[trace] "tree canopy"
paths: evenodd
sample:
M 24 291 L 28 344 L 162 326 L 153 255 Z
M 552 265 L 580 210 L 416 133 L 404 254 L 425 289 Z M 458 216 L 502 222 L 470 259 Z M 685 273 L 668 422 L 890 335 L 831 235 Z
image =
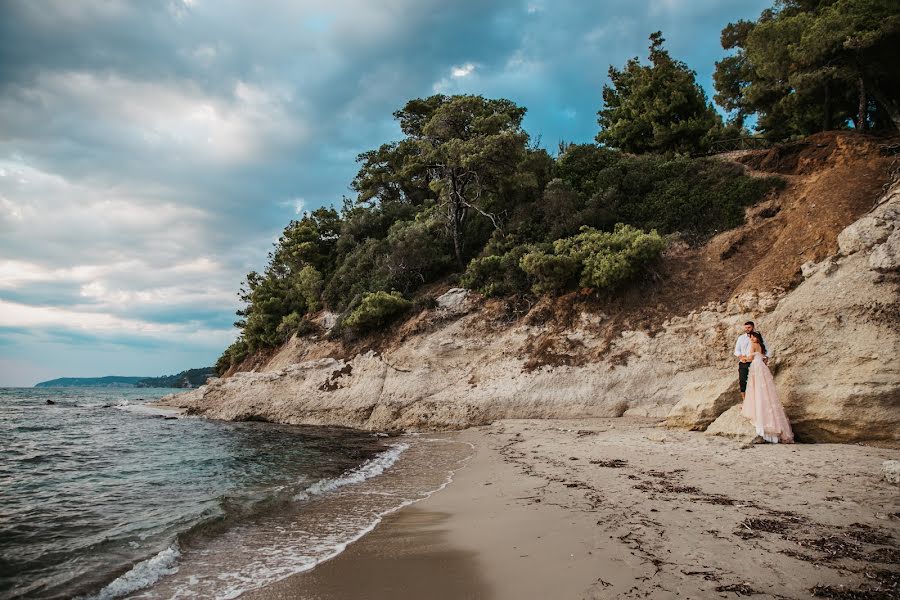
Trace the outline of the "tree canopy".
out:
M 696 74 L 683 62 L 673 59 L 663 46 L 664 40 L 660 31 L 650 35 L 649 65 L 643 65 L 637 57 L 630 59 L 621 71 L 610 65 L 608 73 L 612 85 L 604 85 L 602 92 L 603 106 L 598 113 L 600 130 L 596 137 L 597 142 L 606 146 L 634 153 L 657 152 L 695 152 L 703 148 L 711 133 L 721 126 L 721 120 L 696 81 Z
M 900 128 L 900 84 L 896 76 L 897 49 L 900 45 L 900 3 L 893 0 L 778 0 L 773 7 L 765 10 L 756 21 L 731 22 L 722 32 L 722 47 L 732 53 L 717 63 L 714 80 L 716 90 L 715 101 L 730 114 L 733 123 L 740 125 L 752 114 L 757 117 L 757 129 L 771 139 L 781 139 L 842 127 L 850 121 L 857 130 Z

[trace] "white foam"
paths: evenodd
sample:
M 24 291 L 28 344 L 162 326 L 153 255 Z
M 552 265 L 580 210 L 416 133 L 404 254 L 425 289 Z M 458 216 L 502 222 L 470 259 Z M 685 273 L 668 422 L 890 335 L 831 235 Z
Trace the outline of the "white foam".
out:
M 321 479 L 304 490 L 294 496 L 294 500 L 301 501 L 317 495 L 332 491 L 343 486 L 361 483 L 371 478 L 379 475 L 396 463 L 402 453 L 408 449 L 409 445 L 405 443 L 400 443 L 392 446 L 387 450 L 368 460 L 359 466 L 334 479 Z
M 200 597 L 221 600 L 232 600 L 251 590 L 257 590 L 295 574 L 310 570 L 321 564 L 338 556 L 349 546 L 375 529 L 386 516 L 427 498 L 448 486 L 453 480 L 455 473 L 468 463 L 474 452 L 457 461 L 444 472 L 443 481 L 435 481 L 424 490 L 402 492 L 398 491 L 357 489 L 353 486 L 379 476 L 392 467 L 411 446 L 406 443 L 397 443 L 359 466 L 334 479 L 321 479 L 295 496 L 299 501 L 340 489 L 341 493 L 386 496 L 384 503 L 374 510 L 366 509 L 353 514 L 343 514 L 339 522 L 319 532 L 303 531 L 302 536 L 291 539 L 266 538 L 262 545 L 248 544 L 240 556 L 240 564 L 223 564 L 213 573 L 201 573 L 196 578 L 191 573 L 192 563 L 191 553 L 187 553 L 183 567 L 183 581 L 175 581 L 161 589 L 155 587 L 145 591 L 138 597 L 159 598 L 177 598 Z M 246 539 L 246 532 L 236 531 L 240 545 Z M 117 596 L 101 596 L 102 600 Z M 446 442 L 442 438 L 432 442 Z M 473 450 L 472 444 L 463 442 Z
M 153 557 L 135 564 L 130 570 L 116 579 L 95 595 L 89 597 L 85 600 L 110 600 L 121 597 L 152 585 L 158 581 L 162 576 L 173 574 L 178 570 L 175 564 L 181 554 L 177 544 L 173 544 Z
M 141 403 L 131 403 L 125 401 L 112 407 L 124 411 L 138 414 L 154 416 L 175 417 L 181 417 L 182 410 L 176 408 L 162 407 Z
M 227 586 L 225 590 L 215 595 L 216 600 L 232 600 L 249 591 L 259 589 L 293 575 L 311 570 L 343 553 L 347 547 L 356 542 L 377 528 L 385 517 L 428 498 L 447 487 L 452 482 L 456 472 L 466 466 L 474 453 L 474 444 L 463 442 L 472 449 L 473 453 L 458 462 L 456 467 L 448 472 L 442 484 L 433 489 L 422 492 L 415 498 L 408 498 L 389 508 L 374 514 L 372 520 L 355 532 L 348 532 L 325 539 L 318 545 L 304 548 L 302 552 L 294 555 L 289 551 L 281 556 L 288 559 L 279 568 L 255 569 L 252 578 L 232 573 L 221 575 L 222 580 L 233 577 L 239 580 Z M 376 475 L 395 463 L 401 453 L 408 448 L 408 444 L 398 444 L 353 471 L 368 470 L 373 473 L 378 467 L 369 463 L 391 462 L 379 471 Z M 353 477 L 349 475 L 333 481 L 337 482 Z M 447 441 L 442 439 L 436 439 L 432 441 Z M 348 534 L 347 538 L 339 539 Z

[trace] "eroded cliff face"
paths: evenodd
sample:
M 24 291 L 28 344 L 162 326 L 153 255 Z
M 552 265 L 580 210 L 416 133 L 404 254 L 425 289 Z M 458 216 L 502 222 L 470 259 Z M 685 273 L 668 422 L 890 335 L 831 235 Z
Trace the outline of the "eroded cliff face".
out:
M 763 291 L 740 289 L 726 301 L 712 301 L 697 310 L 642 329 L 610 328 L 616 317 L 601 310 L 572 308 L 566 320 L 548 318 L 548 299 L 514 320 L 497 317 L 496 304 L 457 288 L 440 295 L 437 308 L 424 311 L 397 327 L 390 341 L 374 349 L 348 353 L 338 351 L 338 344 L 310 338 L 293 339 L 255 372 L 241 372 L 165 401 L 198 415 L 229 420 L 255 419 L 298 424 L 338 425 L 373 430 L 423 430 L 464 428 L 502 418 L 567 418 L 633 415 L 658 417 L 671 427 L 704 430 L 739 401 L 733 346 L 744 320 L 756 321 L 774 355 L 771 366 L 799 441 L 900 441 L 900 304 L 898 298 L 900 247 L 900 185 L 895 185 L 872 211 L 837 232 L 837 249 L 818 262 L 808 261 L 802 268 L 802 281 L 787 292 L 780 286 Z M 726 434 L 734 428 L 725 417 L 711 430 Z

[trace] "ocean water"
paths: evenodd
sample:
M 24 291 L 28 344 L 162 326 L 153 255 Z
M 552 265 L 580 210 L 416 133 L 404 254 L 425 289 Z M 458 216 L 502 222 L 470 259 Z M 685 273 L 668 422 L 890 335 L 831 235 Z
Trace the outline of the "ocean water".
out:
M 146 402 L 172 390 L 79 388 L 47 389 L 0 389 L 0 598 L 229 598 L 311 568 L 333 556 L 377 525 L 384 515 L 427 496 L 446 484 L 471 453 L 471 448 L 444 436 L 389 436 L 337 428 L 321 428 L 177 418 L 147 406 Z

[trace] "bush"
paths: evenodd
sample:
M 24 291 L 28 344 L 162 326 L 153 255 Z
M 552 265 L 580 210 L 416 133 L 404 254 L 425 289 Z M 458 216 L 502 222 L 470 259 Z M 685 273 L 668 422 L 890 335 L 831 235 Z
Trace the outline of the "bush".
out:
M 599 231 L 585 227 L 579 235 L 558 240 L 553 244 L 556 255 L 567 256 L 578 262 L 581 266 L 580 284 L 585 287 L 591 287 L 603 290 L 612 290 L 633 278 L 661 254 L 665 247 L 665 241 L 655 230 L 647 233 L 628 225 L 617 224 L 613 233 Z
M 473 259 L 469 264 L 459 283 L 463 287 L 476 290 L 486 297 L 504 296 L 528 290 L 528 277 L 520 265 L 521 260 L 524 255 L 536 249 L 533 245 L 519 245 L 500 255 L 494 255 Z
M 745 208 L 759 201 L 773 188 L 783 187 L 784 181 L 775 177 L 752 177 L 745 175 L 743 167 L 714 158 L 689 159 L 681 158 L 670 159 L 654 155 L 633 156 L 610 151 L 598 164 L 604 166 L 588 180 L 581 173 L 564 171 L 564 180 L 587 199 L 582 208 L 577 196 L 560 184 L 549 186 L 545 195 L 545 212 L 554 210 L 554 205 L 559 203 L 558 216 L 552 215 L 556 231 L 564 230 L 573 220 L 566 212 L 577 209 L 574 221 L 603 229 L 613 223 L 625 223 L 644 230 L 654 229 L 664 234 L 679 232 L 696 245 L 715 234 L 743 223 Z
M 520 266 L 533 282 L 532 291 L 537 294 L 559 292 L 568 288 L 574 283 L 581 266 L 577 260 L 570 256 L 549 254 L 539 251 L 524 254 L 520 262 Z
M 441 223 L 434 219 L 425 218 L 419 221 L 405 221 L 396 223 L 391 227 L 387 237 L 388 252 L 380 266 L 384 279 L 389 282 L 390 287 L 409 294 L 420 286 L 433 280 L 452 265 L 451 251 Z
M 342 327 L 359 333 L 376 329 L 385 325 L 412 306 L 411 302 L 402 297 L 400 293 L 395 291 L 391 292 L 378 291 L 364 294 L 359 304 L 342 322 Z
M 286 340 L 292 335 L 295 334 L 299 337 L 317 332 L 319 328 L 305 316 L 297 312 L 294 312 L 283 317 L 277 329 L 278 333 Z
M 241 337 L 228 347 L 219 358 L 214 367 L 217 375 L 221 376 L 232 367 L 243 361 L 249 353 L 249 349 L 245 341 Z

